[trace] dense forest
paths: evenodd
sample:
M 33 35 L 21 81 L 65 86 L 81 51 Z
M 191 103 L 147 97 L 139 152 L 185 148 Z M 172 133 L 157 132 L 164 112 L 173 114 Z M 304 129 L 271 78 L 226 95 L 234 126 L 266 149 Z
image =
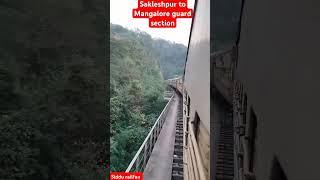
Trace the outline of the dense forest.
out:
M 151 127 L 161 112 L 165 104 L 163 96 L 165 88 L 164 78 L 170 78 L 183 73 L 183 68 L 186 54 L 186 47 L 182 45 L 173 43 L 163 40 L 151 38 L 149 34 L 139 31 L 131 31 L 119 25 L 112 24 L 111 29 L 110 46 L 111 56 L 110 77 L 111 99 L 110 103 L 111 109 L 111 171 L 124 171 L 130 162 L 145 138 Z
M 106 86 L 107 79 L 106 36 L 108 29 L 105 20 L 107 2 L 100 0 L 35 0 L 31 1 L 11 0 L 0 0 L 0 9 L 1 30 L 0 37 L 0 173 L 0 179 L 47 180 L 82 180 L 105 179 L 106 175 L 108 144 L 106 131 L 107 107 Z
M 212 10 L 212 15 L 211 24 L 210 22 L 212 36 L 210 37 L 211 39 L 211 49 L 214 51 L 224 50 L 227 48 L 229 48 L 235 44 L 237 40 L 238 36 L 240 23 L 241 5 L 242 1 L 238 0 L 231 0 L 227 1 L 223 0 L 216 0 L 211 4 L 213 11 Z
M 187 47 L 182 44 L 180 44 L 172 43 L 162 39 L 155 39 L 153 42 L 152 46 L 152 50 L 153 56 L 157 61 L 159 65 L 164 78 L 164 79 L 168 79 L 173 78 L 180 75 L 183 75 L 184 71 L 184 67 L 186 59 Z
M 143 46 L 145 50 L 147 50 L 152 58 L 159 66 L 164 79 L 168 79 L 173 78 L 176 76 L 182 75 L 184 71 L 185 60 L 186 60 L 187 47 L 182 44 L 179 44 L 165 40 L 161 39 L 153 39 L 150 35 L 145 32 L 137 30 L 133 31 L 127 29 L 119 25 L 114 24 L 112 25 L 113 35 L 116 38 L 120 38 L 130 40 L 138 41 Z

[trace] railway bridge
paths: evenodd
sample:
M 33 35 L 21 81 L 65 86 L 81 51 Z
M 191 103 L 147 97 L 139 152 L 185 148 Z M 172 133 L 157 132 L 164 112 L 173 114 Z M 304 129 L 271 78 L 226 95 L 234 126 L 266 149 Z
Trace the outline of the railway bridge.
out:
M 194 10 L 183 78 L 180 77 L 166 81 L 175 90 L 168 102 L 126 170 L 132 172 L 137 171 L 144 172 L 144 180 L 210 180 L 254 180 L 279 179 L 283 180 L 320 179 L 317 169 L 320 160 L 316 140 L 319 124 L 317 120 L 318 114 L 319 82 L 318 60 L 319 55 L 318 50 L 319 28 L 314 27 L 318 22 L 316 16 L 319 12 L 314 3 L 303 1 L 296 2 L 287 0 L 281 2 L 274 0 L 246 1 L 236 1 L 232 2 L 203 0 L 199 1 L 195 0 Z M 225 30 L 231 34 L 216 39 Z M 231 39 L 231 35 L 236 38 L 227 45 L 222 43 Z M 288 11 L 283 12 L 284 6 Z M 234 13 L 229 12 L 234 8 Z
M 185 87 L 183 80 L 184 76 L 166 80 L 166 82 L 171 91 L 165 91 L 165 97 L 168 101 L 155 123 L 126 170 L 126 172 L 144 172 L 144 179 L 149 180 L 205 180 L 210 179 L 210 158 L 202 155 L 206 145 L 204 142 L 210 137 L 203 134 L 205 130 L 199 124 L 206 122 L 200 120 L 196 123 L 197 115 L 191 122 L 190 113 L 190 98 Z M 218 92 L 221 97 L 219 103 L 218 107 L 226 107 L 219 110 L 220 117 L 216 117 L 219 121 L 211 121 L 221 130 L 217 130 L 215 135 L 217 144 L 213 147 L 217 166 L 213 167 L 215 179 L 220 180 L 234 180 L 235 168 L 234 149 L 238 146 L 238 142 L 234 142 L 235 135 L 233 131 L 234 126 L 233 121 L 234 121 L 232 105 L 240 98 L 233 97 L 234 78 L 233 71 L 236 61 L 235 55 L 237 52 L 235 47 L 232 47 L 227 50 L 212 54 L 212 68 L 214 71 L 211 81 L 213 89 L 210 91 Z
M 176 89 L 176 88 L 173 82 L 180 79 L 176 79 L 172 80 L 167 80 L 169 88 L 171 86 L 171 91 L 165 91 L 165 97 L 168 101 L 166 105 L 154 124 L 147 136 L 126 170 L 126 172 L 135 171 L 144 172 L 144 179 L 160 180 L 183 179 L 183 128 L 182 105 L 182 96 L 180 91 Z

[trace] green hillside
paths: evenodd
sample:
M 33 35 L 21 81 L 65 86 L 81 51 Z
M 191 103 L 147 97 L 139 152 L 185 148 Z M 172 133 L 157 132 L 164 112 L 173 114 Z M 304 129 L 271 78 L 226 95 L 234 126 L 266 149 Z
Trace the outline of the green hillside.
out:
M 174 77 L 179 75 L 183 75 L 185 62 L 186 59 L 187 47 L 182 44 L 179 44 L 165 40 L 161 39 L 154 39 L 148 34 L 144 32 L 138 31 L 131 31 L 119 25 L 112 24 L 112 30 L 117 33 L 114 38 L 118 38 L 129 39 L 134 40 L 143 46 L 151 54 L 149 54 L 152 58 L 159 66 L 164 79 L 174 78 Z
M 152 39 L 146 34 L 135 33 L 122 28 L 123 27 L 111 25 L 110 49 L 111 53 L 110 65 L 111 77 L 110 81 L 111 97 L 111 154 L 111 171 L 124 171 L 128 165 L 149 131 L 151 127 L 162 110 L 165 104 L 163 97 L 165 86 L 164 81 L 157 63 L 153 58 L 147 44 L 152 43 Z
M 0 142 L 0 179 L 33 180 L 83 180 L 106 179 L 107 156 L 106 133 L 106 97 L 105 86 L 107 79 L 106 74 L 106 28 L 104 15 L 106 3 L 100 0 L 67 0 L 35 0 L 31 1 L 9 0 L 0 0 L 0 9 L 1 30 L 0 37 Z

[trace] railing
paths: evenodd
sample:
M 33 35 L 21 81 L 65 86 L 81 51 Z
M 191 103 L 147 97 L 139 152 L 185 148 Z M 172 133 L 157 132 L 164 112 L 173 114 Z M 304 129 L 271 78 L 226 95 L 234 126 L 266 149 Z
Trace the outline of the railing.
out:
M 241 136 L 243 136 L 244 132 L 243 123 L 242 125 L 241 118 L 242 107 L 241 104 L 241 97 L 242 95 L 240 82 L 236 81 L 235 80 L 234 87 L 233 101 L 233 105 L 234 115 L 233 113 L 235 131 L 235 135 L 234 139 L 235 145 L 234 144 L 235 152 L 234 156 L 235 162 L 235 180 L 243 180 L 243 143 Z
M 170 91 L 165 91 L 164 94 L 164 99 L 166 100 L 170 100 L 174 93 L 172 90 Z
M 199 148 L 194 134 L 194 126 L 192 122 L 189 122 L 189 117 L 185 118 L 184 127 L 185 131 L 184 136 L 184 146 L 183 159 L 186 163 L 184 168 L 186 168 L 186 171 L 184 171 L 184 178 L 187 180 L 206 180 L 206 177 L 204 168 L 200 154 Z
M 161 113 L 142 144 L 126 170 L 126 172 L 134 171 L 135 172 L 143 172 L 150 157 L 155 144 L 157 140 L 160 133 L 162 127 L 164 123 L 168 112 L 172 103 L 173 103 L 174 95 L 172 95 L 169 101 Z
M 248 137 L 246 131 L 246 127 L 248 123 L 245 122 L 246 104 L 245 100 L 243 100 L 243 87 L 241 83 L 239 81 L 235 80 L 234 87 L 234 92 L 233 105 L 234 113 L 233 117 L 234 117 L 235 135 L 234 139 L 235 141 L 235 152 L 234 156 L 235 160 L 235 180 L 252 180 L 256 179 L 254 173 L 250 172 L 248 162 L 249 164 L 249 158 L 248 141 Z

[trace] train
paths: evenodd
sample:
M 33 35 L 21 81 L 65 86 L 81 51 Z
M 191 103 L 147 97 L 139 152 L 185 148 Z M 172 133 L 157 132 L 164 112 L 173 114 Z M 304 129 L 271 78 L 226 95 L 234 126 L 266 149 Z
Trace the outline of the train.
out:
M 171 79 L 166 80 L 167 84 L 171 87 L 169 88 L 173 88 L 179 95 L 182 95 L 183 91 L 183 78 L 182 76 L 178 76 L 178 77 Z
M 242 5 L 241 17 L 239 27 L 239 37 L 236 43 L 237 49 L 234 70 L 233 85 L 234 83 L 233 101 L 234 125 L 237 130 L 235 134 L 235 179 L 282 180 L 320 179 L 320 175 L 317 168 L 320 160 L 319 152 L 320 148 L 317 139 L 320 135 L 318 128 L 320 124 L 318 116 L 320 81 L 319 60 L 320 54 L 318 53 L 320 36 L 319 32 L 320 2 L 289 0 L 278 1 L 274 0 L 260 0 L 258 1 L 246 1 Z
M 319 152 L 320 148 L 317 139 L 320 135 L 318 129 L 320 123 L 318 119 L 320 80 L 319 63 L 315 60 L 319 59 L 320 28 L 318 18 L 320 14 L 318 2 L 289 0 L 227 1 L 218 0 L 214 1 L 204 0 L 200 1 L 196 0 L 194 10 L 195 14 L 192 22 L 184 75 L 169 82 L 183 97 L 184 150 L 183 155 L 183 180 L 283 180 L 320 179 L 320 175 L 317 171 L 320 160 Z M 226 45 L 218 46 L 224 39 L 214 38 L 220 31 L 231 32 L 224 38 L 235 37 Z M 227 8 L 223 6 L 233 6 L 235 13 L 214 10 Z M 222 16 L 231 23 L 226 25 L 218 22 Z
M 210 170 L 211 165 L 210 160 L 211 153 L 210 152 L 211 147 L 210 138 L 210 77 L 210 22 L 210 0 L 196 1 L 194 5 L 194 15 L 192 22 L 190 34 L 183 78 L 183 113 L 184 135 L 183 141 L 184 147 L 183 155 L 184 167 L 183 166 L 184 179 L 190 180 L 197 179 L 205 180 L 210 178 L 211 175 Z

